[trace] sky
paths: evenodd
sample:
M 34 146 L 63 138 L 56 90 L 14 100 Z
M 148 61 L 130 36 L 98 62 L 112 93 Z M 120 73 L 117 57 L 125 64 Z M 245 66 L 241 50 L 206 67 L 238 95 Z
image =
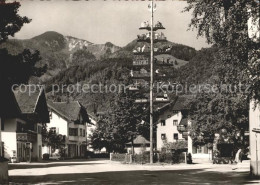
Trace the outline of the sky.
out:
M 55 31 L 67 36 L 71 36 L 89 41 L 96 44 L 103 44 L 107 42 L 110 42 L 121 47 L 126 45 L 137 37 L 136 36 L 145 32 L 138 29 L 142 21 L 150 21 L 150 12 L 148 8 L 149 1 L 127 1 L 111 0 L 105 1 L 101 0 L 79 1 L 41 1 L 37 0 L 31 1 L 26 1 L 20 1 L 21 5 L 19 12 L 20 15 L 28 17 L 32 19 L 31 23 L 25 25 L 14 37 L 18 39 L 28 39 L 41 34 L 47 31 Z M 193 47 L 199 50 L 203 47 L 209 47 L 204 38 L 197 38 L 197 34 L 196 31 L 187 31 L 191 17 L 191 13 L 189 12 L 182 13 L 183 8 L 188 4 L 184 1 L 169 1 L 156 1 L 157 7 L 154 16 L 155 22 L 160 21 L 166 29 L 163 32 L 169 41 L 186 45 Z

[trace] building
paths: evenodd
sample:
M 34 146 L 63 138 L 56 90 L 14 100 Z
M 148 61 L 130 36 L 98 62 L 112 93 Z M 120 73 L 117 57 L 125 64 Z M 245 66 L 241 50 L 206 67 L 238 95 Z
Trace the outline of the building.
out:
M 2 119 L 4 120 L 7 118 L 11 118 L 19 116 L 21 111 L 17 103 L 13 93 L 10 88 L 3 88 L 2 86 L 0 93 L 0 127 L 0 170 L 0 184 L 8 184 L 8 159 L 4 158 L 4 154 L 5 154 L 4 150 L 5 146 L 4 142 L 2 142 L 2 138 L 1 133 L 2 127 L 3 129 Z
M 212 159 L 212 150 L 205 145 L 195 145 L 189 133 L 189 127 L 191 127 L 192 122 L 189 118 L 189 112 L 191 100 L 195 97 L 188 95 L 182 95 L 184 96 L 179 96 L 175 102 L 168 104 L 162 108 L 159 118 L 157 126 L 157 150 L 161 150 L 164 146 L 164 142 L 173 142 L 171 143 L 182 141 L 187 141 L 187 152 L 192 154 L 192 158 L 196 161 L 207 160 Z
M 54 131 L 58 134 L 65 136 L 65 157 L 73 158 L 74 157 L 84 157 L 87 147 L 87 136 L 86 132 L 87 130 L 86 123 L 90 123 L 89 117 L 86 110 L 84 106 L 81 105 L 78 101 L 58 102 L 54 102 L 48 101 L 48 106 L 50 113 L 50 122 L 48 125 L 48 130 L 52 129 Z M 50 153 L 50 151 L 47 152 Z
M 132 151 L 134 148 L 134 153 L 137 154 L 141 154 L 142 152 L 149 151 L 150 149 L 150 141 L 149 141 L 142 136 L 140 135 L 138 135 L 133 141 L 133 148 L 132 146 L 132 142 L 130 142 L 126 143 L 126 145 L 127 153 L 131 153 L 132 155 Z
M 172 103 L 168 104 L 161 109 L 159 119 L 157 125 L 157 130 L 156 134 L 157 138 L 157 150 L 162 150 L 160 149 L 164 148 L 164 143 L 183 141 L 187 141 L 188 133 L 188 128 L 187 128 L 189 120 L 188 117 L 188 106 L 189 100 L 187 97 L 181 96 L 183 97 L 178 97 L 176 101 Z
M 31 93 L 27 85 L 22 88 L 20 88 L 14 92 L 15 98 L 19 107 L 20 111 L 21 111 L 19 115 L 5 117 L 1 120 L 2 140 L 4 143 L 4 156 L 9 159 L 14 158 L 19 162 L 22 161 L 36 161 L 41 160 L 42 152 L 42 125 L 49 122 L 49 116 L 44 90 L 42 87 L 38 89 Z
M 88 151 L 92 151 L 92 152 L 94 151 L 91 145 L 90 137 L 93 133 L 96 128 L 96 125 L 99 118 L 92 114 L 89 114 L 89 116 L 90 122 L 86 124 L 87 144 L 87 149 Z
M 256 176 L 260 176 L 260 108 L 259 104 L 255 106 L 255 102 L 253 101 L 252 100 L 250 104 L 249 121 L 249 127 L 250 139 L 250 154 L 251 158 L 250 167 L 252 175 Z

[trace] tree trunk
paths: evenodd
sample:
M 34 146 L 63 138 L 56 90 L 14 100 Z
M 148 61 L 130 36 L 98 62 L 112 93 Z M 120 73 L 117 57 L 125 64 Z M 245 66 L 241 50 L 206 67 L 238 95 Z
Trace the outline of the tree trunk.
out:
M 132 151 L 133 156 L 135 152 L 134 151 L 134 146 L 133 137 L 131 138 L 132 150 Z

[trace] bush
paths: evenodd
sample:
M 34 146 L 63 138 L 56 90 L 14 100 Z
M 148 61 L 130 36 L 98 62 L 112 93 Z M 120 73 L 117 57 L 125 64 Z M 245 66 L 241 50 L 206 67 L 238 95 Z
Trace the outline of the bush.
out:
M 159 153 L 159 162 L 169 163 L 173 164 L 178 163 L 185 162 L 185 157 L 184 153 L 180 150 L 175 150 L 172 152 L 163 152 Z
M 151 162 L 150 161 L 150 153 L 148 152 L 144 152 L 141 154 L 136 154 L 132 156 L 132 161 L 135 163 L 141 163 L 142 164 Z
M 44 153 L 46 154 L 43 154 L 43 160 L 49 160 L 50 155 L 48 153 Z
M 110 156 L 109 155 L 111 154 L 107 153 L 94 153 L 93 158 L 109 158 Z
M 126 154 L 111 154 L 111 159 L 112 161 L 116 161 L 125 162 Z

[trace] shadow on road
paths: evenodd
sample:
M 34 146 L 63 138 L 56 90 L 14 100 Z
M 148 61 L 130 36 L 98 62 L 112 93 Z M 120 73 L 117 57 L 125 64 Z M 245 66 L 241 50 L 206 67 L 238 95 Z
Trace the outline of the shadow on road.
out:
M 11 176 L 10 181 L 14 183 L 29 183 L 60 184 L 143 184 L 198 184 L 202 185 L 215 184 L 236 184 L 234 185 L 243 184 L 259 184 L 259 181 L 255 181 L 249 178 L 248 172 L 226 172 L 224 173 L 212 171 L 199 170 L 197 169 L 195 170 L 184 170 L 162 171 L 123 171 L 95 173 L 66 174 L 57 174 L 41 176 Z
M 103 163 L 85 163 L 76 162 L 72 163 L 54 163 L 38 164 L 27 164 L 19 165 L 13 164 L 9 164 L 8 168 L 9 170 L 18 169 L 24 169 L 41 168 L 48 168 L 52 167 L 67 166 L 84 165 L 92 165 L 105 164 Z

